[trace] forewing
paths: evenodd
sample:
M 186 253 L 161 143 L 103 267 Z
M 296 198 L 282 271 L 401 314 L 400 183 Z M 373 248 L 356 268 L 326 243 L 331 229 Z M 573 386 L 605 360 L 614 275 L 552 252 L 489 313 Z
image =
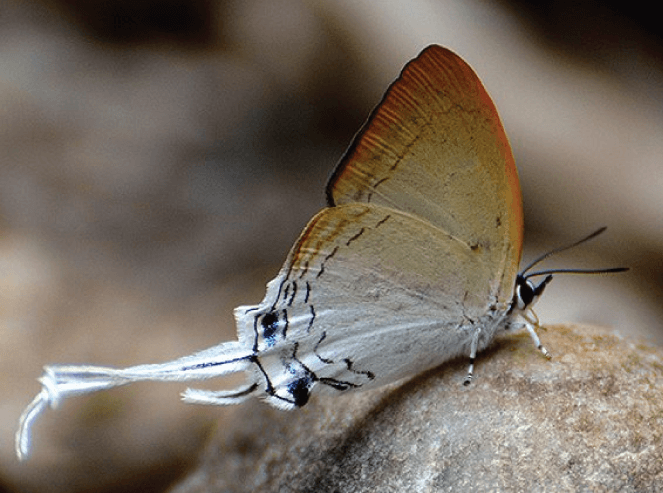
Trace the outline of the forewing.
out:
M 328 203 L 334 205 L 361 202 L 383 205 L 417 215 L 468 244 L 480 249 L 492 266 L 491 278 L 503 284 L 502 298 L 510 298 L 520 258 L 523 229 L 522 199 L 513 155 L 495 106 L 474 71 L 455 54 L 438 46 L 430 46 L 406 66 L 354 140 L 329 181 L 327 188 Z

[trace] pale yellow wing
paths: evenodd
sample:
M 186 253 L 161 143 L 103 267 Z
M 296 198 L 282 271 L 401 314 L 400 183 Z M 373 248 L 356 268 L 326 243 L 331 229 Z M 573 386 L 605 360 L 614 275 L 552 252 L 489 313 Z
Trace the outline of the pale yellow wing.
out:
M 484 282 L 498 283 L 502 288 L 499 298 L 510 298 L 521 254 L 523 229 L 522 200 L 518 177 L 511 149 L 496 109 L 485 89 L 473 70 L 455 54 L 439 46 L 430 46 L 404 68 L 400 76 L 391 86 L 351 145 L 332 176 L 327 187 L 328 203 L 332 205 L 362 202 L 382 205 L 417 215 L 481 252 L 492 266 Z

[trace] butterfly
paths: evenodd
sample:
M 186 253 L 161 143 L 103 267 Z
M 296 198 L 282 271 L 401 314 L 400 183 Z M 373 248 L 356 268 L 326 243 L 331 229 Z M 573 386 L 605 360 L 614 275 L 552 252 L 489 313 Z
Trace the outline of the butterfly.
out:
M 259 395 L 278 409 L 302 408 L 314 392 L 334 394 L 374 388 L 424 372 L 462 354 L 469 357 L 470 364 L 465 383 L 471 382 L 476 354 L 487 347 L 496 335 L 504 330 L 526 328 L 538 350 L 548 356 L 535 331 L 539 321 L 531 309 L 556 272 L 619 272 L 627 269 L 527 271 L 544 258 L 596 236 L 603 228 L 573 244 L 547 253 L 518 273 L 523 241 L 523 209 L 519 180 L 511 148 L 494 104 L 474 71 L 457 54 L 433 44 L 408 63 L 360 130 L 330 178 L 326 190 L 328 206 L 312 218 L 292 248 L 278 275 L 268 283 L 264 299 L 259 305 L 236 307 L 237 340 L 223 343 L 203 351 L 166 363 L 142 365 L 123 369 L 75 365 L 47 365 L 40 379 L 42 390 L 22 414 L 15 447 L 20 459 L 29 454 L 31 425 L 48 406 L 55 408 L 62 399 L 142 380 L 189 381 L 244 371 L 247 381 L 236 389 L 219 391 L 188 389 L 181 396 L 188 403 L 225 405 L 236 404 Z M 531 278 L 545 276 L 537 285 Z

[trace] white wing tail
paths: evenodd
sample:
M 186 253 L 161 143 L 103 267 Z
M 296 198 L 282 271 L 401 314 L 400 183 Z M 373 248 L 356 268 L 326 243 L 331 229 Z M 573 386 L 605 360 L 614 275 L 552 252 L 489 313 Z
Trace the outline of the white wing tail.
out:
M 24 411 L 21 416 L 15 444 L 17 456 L 22 460 L 29 455 L 31 440 L 31 428 L 38 417 L 47 407 L 56 408 L 61 401 L 67 397 L 94 392 L 139 381 L 151 380 L 160 381 L 178 381 L 201 380 L 246 370 L 251 363 L 253 352 L 236 341 L 221 344 L 195 354 L 164 363 L 141 365 L 120 369 L 98 366 L 76 365 L 57 365 L 44 367 L 44 373 L 39 379 L 42 389 Z M 225 399 L 220 398 L 203 400 L 202 397 L 207 391 L 190 391 L 199 398 L 195 401 L 222 405 L 237 403 L 247 398 L 252 393 L 247 390 L 257 388 L 254 384 L 225 393 Z M 194 400 L 183 395 L 185 401 Z

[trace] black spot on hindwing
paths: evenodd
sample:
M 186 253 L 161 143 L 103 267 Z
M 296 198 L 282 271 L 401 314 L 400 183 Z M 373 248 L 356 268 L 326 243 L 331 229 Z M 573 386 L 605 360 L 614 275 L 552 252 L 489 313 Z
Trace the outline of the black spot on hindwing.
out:
M 258 323 L 259 330 L 259 334 L 264 341 L 267 347 L 274 346 L 278 340 L 286 337 L 288 323 L 288 319 L 286 310 L 275 309 L 261 316 Z
M 308 376 L 300 378 L 289 383 L 287 388 L 295 406 L 300 407 L 304 406 L 308 401 L 310 397 L 310 389 L 313 382 L 312 378 Z

